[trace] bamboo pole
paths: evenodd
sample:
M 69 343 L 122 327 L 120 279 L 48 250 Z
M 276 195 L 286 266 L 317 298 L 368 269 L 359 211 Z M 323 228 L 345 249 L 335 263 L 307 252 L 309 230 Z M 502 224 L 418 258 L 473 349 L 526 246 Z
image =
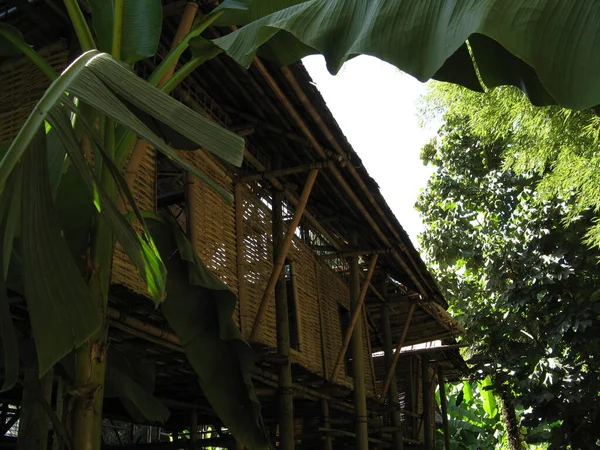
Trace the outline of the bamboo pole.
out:
M 388 395 L 389 412 L 391 417 L 391 426 L 397 430 L 393 432 L 394 445 L 393 450 L 403 450 L 403 441 L 402 424 L 400 414 L 398 387 L 395 372 L 393 372 Z M 381 321 L 383 330 L 385 366 L 388 371 L 391 367 L 393 362 L 393 351 L 392 336 L 390 324 L 390 313 L 388 304 L 381 305 Z
M 239 181 L 244 182 L 255 181 L 270 178 L 274 178 L 289 175 L 305 172 L 309 171 L 313 169 L 321 169 L 333 166 L 333 162 L 329 161 L 321 161 L 295 167 L 274 170 L 270 171 L 247 175 L 242 175 Z
M 448 415 L 447 400 L 445 389 L 445 383 L 444 378 L 443 369 L 440 365 L 438 368 L 438 378 L 442 418 L 443 427 L 444 445 L 445 450 L 451 450 L 450 439 L 450 435 Z
M 316 123 L 336 153 L 345 157 L 346 155 L 315 107 L 308 98 L 289 67 L 283 67 L 281 71 L 302 104 Z M 403 241 L 402 237 L 394 227 L 362 178 L 351 163 L 346 166 L 350 174 L 386 226 L 392 233 L 395 240 L 401 242 Z M 404 260 L 398 252 L 394 250 L 393 255 L 415 284 L 417 288 L 424 297 L 428 297 L 427 292 L 422 283 L 426 281 L 420 271 L 415 272 Z M 382 231 L 373 219 L 370 214 L 366 213 L 365 217 L 375 232 L 379 235 L 386 246 L 390 245 Z M 364 206 L 351 189 L 351 196 L 355 201 L 361 212 L 367 212 Z M 308 128 L 305 124 L 302 128 L 309 141 L 316 141 Z M 409 258 L 412 267 L 418 267 L 409 252 L 404 251 L 405 255 Z M 340 180 L 344 180 L 334 167 L 334 176 Z M 301 116 L 297 115 L 294 118 L 298 121 L 303 122 Z M 345 179 L 343 185 L 346 190 Z M 317 143 L 317 148 L 321 146 Z
M 431 408 L 430 380 L 429 377 L 429 362 L 427 356 L 423 357 L 421 362 L 422 376 L 423 413 L 424 441 L 424 450 L 433 450 L 432 435 Z
M 194 408 L 191 413 L 191 419 L 190 436 L 190 440 L 192 444 L 192 448 L 195 442 L 197 442 L 198 438 L 198 417 L 197 412 Z
M 236 257 L 237 267 L 238 289 L 238 305 L 240 312 L 240 330 L 243 330 L 242 317 L 242 309 L 246 307 L 246 288 L 245 275 L 246 273 L 244 247 L 244 224 L 243 191 L 243 185 L 237 182 L 234 187 L 235 228 L 236 230 Z
M 330 379 L 331 382 L 335 382 L 348 348 L 353 335 L 354 330 L 359 320 L 361 314 L 362 308 L 371 279 L 374 272 L 378 256 L 379 255 L 374 255 L 371 260 L 366 276 L 361 288 L 357 301 L 356 307 L 354 311 L 344 337 L 341 348 L 333 368 Z
M 368 450 L 368 445 L 369 441 L 368 434 L 365 373 L 364 357 L 363 352 L 363 328 L 361 322 L 357 322 L 352 334 L 353 372 L 354 383 L 353 392 L 355 411 L 356 450 Z M 359 302 L 360 290 L 360 274 L 357 256 L 349 259 L 350 267 L 350 301 L 351 309 L 354 315 L 358 310 L 360 318 Z M 352 232 L 351 240 L 351 244 L 356 246 L 358 240 L 358 236 L 356 232 Z
M 327 399 L 320 399 L 322 415 L 322 427 L 326 429 L 330 429 L 331 427 L 330 419 L 329 406 Z M 323 450 L 333 450 L 333 440 L 330 434 L 326 433 L 323 439 Z
M 313 148 L 317 151 L 320 157 L 325 158 L 327 154 L 322 147 L 301 116 L 261 61 L 256 57 L 253 63 L 279 98 L 284 106 L 305 135 Z M 335 178 L 385 246 L 391 248 L 391 243 L 345 179 L 336 167 L 331 167 L 331 173 Z M 300 101 L 327 136 L 331 134 L 324 122 L 308 99 L 289 68 L 281 68 L 282 72 L 294 90 Z M 419 278 L 400 255 L 398 251 L 394 249 L 392 255 L 394 259 L 410 277 L 419 291 L 424 297 L 429 297 L 427 292 Z M 358 174 L 352 166 L 348 165 L 352 174 L 356 174 L 355 178 L 364 193 L 386 223 L 389 221 Z M 333 141 L 335 150 L 339 149 L 341 155 L 346 156 L 337 143 Z M 407 253 L 414 267 L 417 267 L 408 253 Z M 402 241 L 401 236 L 397 235 L 396 240 Z M 397 234 L 394 229 L 392 233 Z
M 283 450 L 293 450 L 295 445 L 294 426 L 293 393 L 291 388 L 292 380 L 292 373 L 290 359 L 290 335 L 288 301 L 285 276 L 284 272 L 280 270 L 275 286 L 276 325 L 277 343 L 278 352 L 286 361 L 279 366 L 279 378 L 278 382 L 279 394 L 279 447 Z M 272 240 L 274 265 L 279 261 L 282 250 L 284 226 L 283 221 L 283 192 L 274 189 L 272 204 Z
M 408 313 L 402 332 L 400 339 L 395 349 L 394 358 L 390 367 L 383 385 L 381 397 L 385 398 L 391 383 L 392 378 L 395 374 L 395 370 L 400 356 L 400 351 L 404 344 L 415 308 L 415 303 L 411 303 L 409 308 Z
M 268 282 L 259 306 L 258 310 L 249 339 L 251 341 L 256 341 L 261 324 L 265 314 L 276 283 L 282 270 L 286 258 L 292 243 L 295 232 L 303 213 L 316 178 L 318 174 L 318 169 L 313 169 L 309 174 L 295 211 L 294 216 L 288 227 L 287 231 L 281 245 L 279 254 Z

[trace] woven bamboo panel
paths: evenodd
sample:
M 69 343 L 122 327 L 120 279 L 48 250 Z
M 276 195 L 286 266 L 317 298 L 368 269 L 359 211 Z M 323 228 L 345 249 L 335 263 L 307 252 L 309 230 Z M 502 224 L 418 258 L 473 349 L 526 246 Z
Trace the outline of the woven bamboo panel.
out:
M 301 365 L 316 374 L 324 376 L 322 345 L 321 340 L 322 336 L 321 331 L 317 278 L 314 252 L 298 239 L 294 239 L 293 244 L 288 258 L 293 261 L 297 284 L 298 306 L 298 313 L 300 317 L 301 325 L 300 337 L 301 341 L 300 352 L 291 351 L 291 357 L 292 361 Z
M 133 197 L 139 209 L 149 211 L 155 211 L 156 207 L 156 156 L 155 151 L 151 148 L 147 148 L 146 152 L 142 160 L 133 188 Z M 144 282 L 118 242 L 113 257 L 111 280 L 113 284 L 119 284 L 138 294 L 149 297 L 148 291 Z M 134 225 L 138 231 L 140 228 Z
M 5 87 L 0 90 L 0 142 L 10 142 L 17 134 L 36 104 L 50 84 L 49 79 L 27 58 L 23 58 L 0 67 L 0 84 Z M 46 49 L 42 49 L 40 52 L 48 63 L 59 73 L 65 68 L 68 62 L 68 52 L 60 45 L 54 45 Z
M 248 189 L 243 189 L 242 199 L 244 226 L 244 243 L 243 247 L 245 267 L 244 281 L 246 288 L 246 301 L 240 305 L 242 332 L 245 337 L 249 336 L 264 292 L 273 267 L 272 237 L 271 236 L 272 229 L 271 210 Z M 263 319 L 257 341 L 272 348 L 276 348 L 276 327 L 274 302 L 271 302 Z
M 349 300 L 350 292 L 349 287 L 342 278 L 322 262 L 317 262 L 318 278 L 321 309 L 321 315 L 324 325 L 323 345 L 328 376 L 330 376 L 342 346 L 343 336 L 339 313 L 339 305 L 349 310 Z M 369 331 L 364 314 L 362 318 L 363 330 L 363 350 L 365 373 L 365 381 L 367 394 L 374 395 L 375 390 L 373 367 L 371 363 L 371 352 L 369 340 Z M 346 374 L 343 364 L 335 382 L 339 384 L 351 388 L 353 387 L 353 379 Z

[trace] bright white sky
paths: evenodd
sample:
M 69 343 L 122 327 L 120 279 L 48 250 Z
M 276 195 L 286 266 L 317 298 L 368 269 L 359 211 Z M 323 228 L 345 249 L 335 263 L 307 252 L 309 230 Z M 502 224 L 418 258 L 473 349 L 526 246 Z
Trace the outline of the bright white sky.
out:
M 425 91 L 425 85 L 394 67 L 373 57 L 359 56 L 346 63 L 337 76 L 331 76 L 327 71 L 323 57 L 319 55 L 305 58 L 303 62 L 349 141 L 362 160 L 369 173 L 378 183 L 387 202 L 415 245 L 417 245 L 417 236 L 422 230 L 422 225 L 418 212 L 413 208 L 419 193 L 424 187 L 433 169 L 424 167 L 419 157 L 421 147 L 435 134 L 435 130 L 428 130 L 419 128 L 416 102 Z

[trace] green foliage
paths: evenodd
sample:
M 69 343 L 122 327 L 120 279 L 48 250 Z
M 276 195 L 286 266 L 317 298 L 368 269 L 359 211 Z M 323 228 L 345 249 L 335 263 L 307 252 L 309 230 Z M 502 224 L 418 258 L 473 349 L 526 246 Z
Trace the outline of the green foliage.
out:
M 243 66 L 248 66 L 256 54 L 282 64 L 289 64 L 309 54 L 320 53 L 325 56 L 329 70 L 336 74 L 345 61 L 359 54 L 375 55 L 423 81 L 432 78 L 458 83 L 475 90 L 482 90 L 475 69 L 488 88 L 506 84 L 519 86 L 535 104 L 551 104 L 555 101 L 567 107 L 579 109 L 600 104 L 600 85 L 589 73 L 600 69 L 600 42 L 595 38 L 600 21 L 600 5 L 593 0 L 580 1 L 575 9 L 572 3 L 555 0 L 466 0 L 462 1 L 430 0 L 413 1 L 409 0 L 313 0 L 302 2 L 295 0 L 226 0 L 217 8 L 216 12 L 224 12 L 217 23 L 244 25 L 236 31 L 212 41 Z
M 423 161 L 437 167 L 418 203 L 426 228 L 421 238 L 423 247 L 440 281 L 455 315 L 467 328 L 471 364 L 481 377 L 491 375 L 495 389 L 509 397 L 514 396 L 525 411 L 523 423 L 532 428 L 542 424 L 556 424 L 552 432 L 552 441 L 556 448 L 591 448 L 600 434 L 594 424 L 598 415 L 600 384 L 595 374 L 599 372 L 600 339 L 594 331 L 600 324 L 599 278 L 597 265 L 598 251 L 587 248 L 581 239 L 592 222 L 592 212 L 582 211 L 565 225 L 565 220 L 578 205 L 574 196 L 547 197 L 537 189 L 544 175 L 539 172 L 516 170 L 513 163 L 505 163 L 503 155 L 527 155 L 528 147 L 515 148 L 521 143 L 520 124 L 530 119 L 524 111 L 515 122 L 505 116 L 506 110 L 497 110 L 495 121 L 491 121 L 493 109 L 484 110 L 488 100 L 457 89 L 434 88 L 425 112 L 438 115 L 443 121 L 438 137 L 422 150 Z M 565 124 L 565 132 L 561 134 L 564 145 L 571 145 L 569 129 L 578 125 Z M 550 129 L 539 126 L 538 137 L 543 141 Z M 478 118 L 487 114 L 490 119 L 485 126 L 478 126 Z M 463 94 L 475 99 L 468 102 L 460 100 Z M 505 132 L 506 121 L 511 125 L 511 132 Z

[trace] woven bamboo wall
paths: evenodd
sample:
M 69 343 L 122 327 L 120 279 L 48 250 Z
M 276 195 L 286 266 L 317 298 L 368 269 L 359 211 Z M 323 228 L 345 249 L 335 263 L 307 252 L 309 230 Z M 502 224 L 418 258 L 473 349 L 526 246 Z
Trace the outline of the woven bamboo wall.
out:
M 325 364 L 328 375 L 330 376 L 342 345 L 343 336 L 341 326 L 338 305 L 342 305 L 345 309 L 350 310 L 350 294 L 349 287 L 344 280 L 324 263 L 318 261 L 316 265 L 318 274 L 319 292 L 321 303 L 321 315 L 324 323 L 323 330 L 323 345 L 325 357 Z M 367 393 L 375 394 L 375 382 L 369 338 L 369 329 L 364 314 L 361 318 L 363 329 L 363 353 L 365 360 L 365 378 Z M 335 382 L 351 388 L 353 384 L 352 378 L 347 375 L 343 364 Z
M 300 318 L 300 351 L 291 350 L 292 361 L 321 376 L 329 376 L 341 345 L 342 337 L 339 318 L 338 303 L 349 308 L 349 290 L 346 282 L 327 266 L 317 261 L 313 251 L 295 238 L 288 258 L 294 262 Z M 197 195 L 197 217 L 194 224 L 197 237 L 194 245 L 205 264 L 237 294 L 238 282 L 236 258 L 237 254 L 234 209 L 204 183 L 196 182 L 194 188 Z M 248 299 L 238 307 L 234 317 L 246 337 L 249 333 L 272 268 L 271 209 L 247 188 L 243 192 L 245 282 Z M 0 91 L 0 143 L 12 140 L 50 83 L 27 59 L 0 68 L 0 81 L 11 88 Z M 156 189 L 157 167 L 155 150 L 148 148 L 142 162 L 134 185 L 133 194 L 140 209 L 152 211 L 156 209 Z M 147 289 L 120 246 L 117 246 L 113 260 L 112 282 L 123 286 L 138 294 L 148 295 Z M 228 191 L 233 193 L 233 181 L 213 158 L 202 151 L 180 152 L 185 159 L 201 169 Z M 258 338 L 259 342 L 271 348 L 276 348 L 275 304 L 271 301 Z M 368 393 L 374 393 L 374 379 L 370 356 L 371 352 L 366 321 L 363 317 L 366 378 Z M 60 72 L 67 65 L 68 55 L 66 49 L 54 45 L 48 53 L 47 61 Z M 337 381 L 351 388 L 353 382 L 342 370 Z
M 3 87 L 0 91 L 0 143 L 9 142 L 14 138 L 43 94 L 50 84 L 49 79 L 27 58 L 22 58 L 17 61 L 5 64 L 0 67 L 0 82 Z M 66 67 L 68 60 L 68 51 L 61 46 L 54 45 L 40 51 L 46 61 L 59 73 Z

